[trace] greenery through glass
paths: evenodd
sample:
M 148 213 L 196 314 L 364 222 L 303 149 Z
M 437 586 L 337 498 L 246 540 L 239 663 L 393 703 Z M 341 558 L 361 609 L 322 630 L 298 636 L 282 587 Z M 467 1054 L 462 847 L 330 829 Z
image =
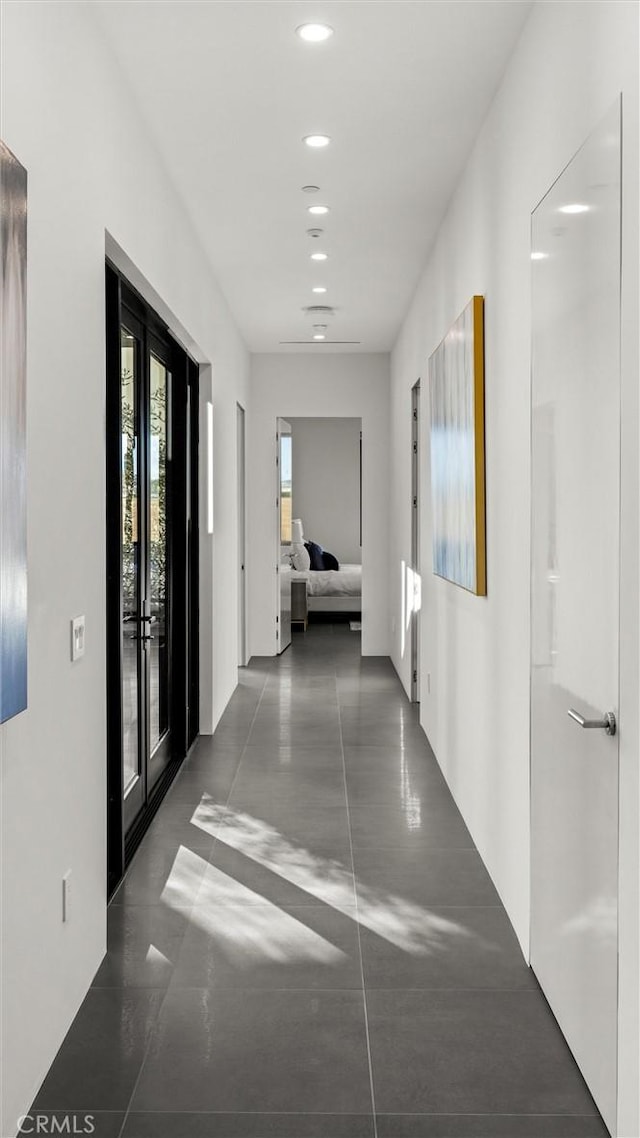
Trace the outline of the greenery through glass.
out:
M 164 366 L 152 357 L 152 379 L 150 397 L 151 466 L 150 475 L 150 537 L 149 548 L 151 599 L 152 609 L 164 604 L 166 599 L 166 473 L 167 469 L 166 454 L 167 417 L 166 413 L 167 395 L 167 374 Z M 154 470 L 154 452 L 157 439 L 157 466 Z
M 122 376 L 123 397 L 122 402 L 123 483 L 122 490 L 122 573 L 123 607 L 125 613 L 135 611 L 137 591 L 136 582 L 138 535 L 138 511 L 135 406 L 125 398 L 125 389 L 133 390 L 133 374 L 123 367 Z M 151 435 L 158 440 L 158 462 L 157 477 L 150 480 L 151 502 L 151 523 L 149 548 L 151 599 L 152 607 L 164 604 L 166 593 L 166 476 L 167 472 L 166 451 L 166 387 L 164 384 L 152 393 L 150 416 Z

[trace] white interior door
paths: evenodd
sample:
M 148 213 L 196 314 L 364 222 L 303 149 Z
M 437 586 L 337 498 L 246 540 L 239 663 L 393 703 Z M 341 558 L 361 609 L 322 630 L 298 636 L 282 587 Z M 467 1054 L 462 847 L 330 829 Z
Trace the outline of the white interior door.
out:
M 420 620 L 421 598 L 420 545 L 419 514 L 420 510 L 420 475 L 419 430 L 420 380 L 412 387 L 411 452 L 412 485 L 411 490 L 411 568 L 407 578 L 407 606 L 410 610 L 411 628 L 411 702 L 419 703 L 420 679 Z
M 618 709 L 620 412 L 620 108 L 617 104 L 567 167 L 532 216 L 532 508 L 531 761 L 532 889 L 531 963 L 609 1129 L 616 1134 L 618 810 L 618 736 L 594 725 Z
M 277 591 L 277 612 L 276 633 L 277 653 L 282 652 L 291 642 L 291 566 L 289 556 L 291 551 L 292 533 L 292 432 L 290 424 L 280 417 L 277 421 L 276 436 L 276 458 L 277 480 L 276 508 L 277 526 L 277 560 L 276 569 Z

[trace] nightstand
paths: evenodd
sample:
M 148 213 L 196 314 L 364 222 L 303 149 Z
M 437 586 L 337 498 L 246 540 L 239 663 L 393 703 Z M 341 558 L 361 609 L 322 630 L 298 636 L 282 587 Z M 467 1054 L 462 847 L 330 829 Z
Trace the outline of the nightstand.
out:
M 307 592 L 307 584 L 306 580 L 292 580 L 291 585 L 291 623 L 302 624 L 304 631 L 306 631 L 308 622 Z

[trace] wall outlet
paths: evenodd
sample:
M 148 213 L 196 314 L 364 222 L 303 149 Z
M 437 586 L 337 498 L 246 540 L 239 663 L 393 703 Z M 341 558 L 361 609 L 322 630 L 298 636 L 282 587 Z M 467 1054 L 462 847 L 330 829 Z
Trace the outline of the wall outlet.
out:
M 72 871 L 68 870 L 63 877 L 62 882 L 62 919 L 63 923 L 69 922 L 70 918 L 71 888 L 71 881 Z
M 77 660 L 84 656 L 85 652 L 85 616 L 81 615 L 72 619 L 71 624 L 71 658 L 72 662 Z

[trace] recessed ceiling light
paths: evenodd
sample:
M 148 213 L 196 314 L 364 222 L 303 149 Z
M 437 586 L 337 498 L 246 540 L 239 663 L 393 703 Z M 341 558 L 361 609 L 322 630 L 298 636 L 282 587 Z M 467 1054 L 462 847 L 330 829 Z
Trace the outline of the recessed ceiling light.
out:
M 325 205 L 313 205 L 307 208 L 309 213 L 316 215 L 326 215 L 329 211 L 329 207 Z
M 319 192 L 320 187 L 313 185 L 306 185 L 302 187 L 302 192 L 310 194 L 314 193 Z
M 581 214 L 589 211 L 590 207 L 583 203 L 571 203 L 564 206 L 560 207 L 560 212 L 567 214 Z
M 297 35 L 306 42 L 313 43 L 325 42 L 333 35 L 333 28 L 325 24 L 311 23 L 300 25 L 296 30 Z
M 330 142 L 330 137 L 325 135 L 317 134 L 306 136 L 302 139 L 306 145 L 311 148 L 325 148 Z
M 326 287 L 322 286 L 315 286 L 317 287 L 313 287 L 312 291 L 317 294 L 323 294 L 327 292 L 327 291 Z
M 317 261 L 323 261 L 327 259 L 328 255 L 323 252 L 316 252 L 311 254 L 311 259 Z
M 531 253 L 531 261 L 540 261 L 548 258 L 549 254 L 545 252 L 541 251 L 535 251 Z
M 317 333 L 313 335 L 313 339 L 317 341 L 321 341 L 326 339 L 325 334 L 321 333 Z

